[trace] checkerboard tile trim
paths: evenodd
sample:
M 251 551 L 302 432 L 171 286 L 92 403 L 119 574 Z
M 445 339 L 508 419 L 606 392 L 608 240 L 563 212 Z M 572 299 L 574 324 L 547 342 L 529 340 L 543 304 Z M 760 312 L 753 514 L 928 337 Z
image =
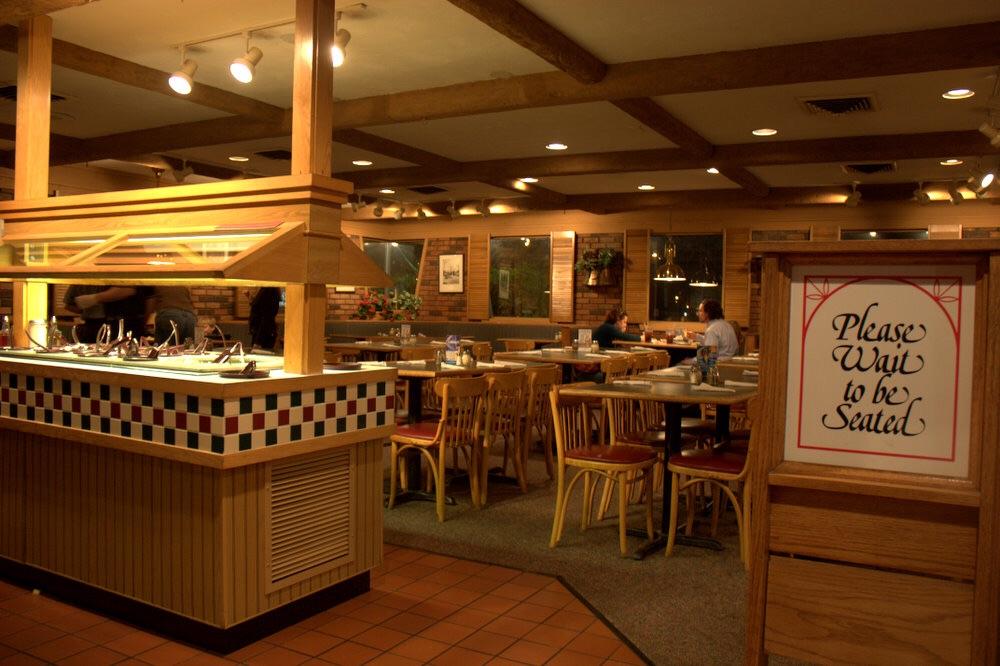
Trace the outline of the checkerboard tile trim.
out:
M 382 381 L 230 399 L 212 398 L 65 379 L 44 378 L 18 373 L 0 372 L 0 416 L 28 422 L 43 423 L 135 439 L 147 442 L 220 453 L 228 453 L 256 449 L 329 435 L 376 428 L 394 422 L 394 387 L 392 382 Z

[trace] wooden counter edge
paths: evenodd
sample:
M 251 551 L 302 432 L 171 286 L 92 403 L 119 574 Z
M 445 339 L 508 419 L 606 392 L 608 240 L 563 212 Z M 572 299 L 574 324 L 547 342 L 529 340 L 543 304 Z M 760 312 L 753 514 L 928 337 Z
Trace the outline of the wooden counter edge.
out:
M 785 461 L 779 464 L 767 477 L 768 485 L 911 500 L 970 507 L 978 507 L 980 503 L 980 492 L 970 480 L 953 480 L 878 470 L 863 470 Z
M 125 452 L 217 469 L 231 469 L 314 452 L 326 449 L 333 449 L 373 440 L 386 439 L 393 433 L 395 426 L 391 424 L 347 433 L 342 433 L 250 450 L 223 454 L 187 448 L 181 446 L 147 442 L 126 437 L 87 431 L 50 424 L 30 422 L 0 416 L 0 428 L 45 436 L 61 440 L 113 449 Z

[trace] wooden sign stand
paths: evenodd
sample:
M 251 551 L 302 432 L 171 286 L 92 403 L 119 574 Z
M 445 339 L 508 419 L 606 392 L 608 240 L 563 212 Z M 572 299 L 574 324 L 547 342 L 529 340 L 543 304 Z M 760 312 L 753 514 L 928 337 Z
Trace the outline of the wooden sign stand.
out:
M 752 455 L 752 513 L 746 663 L 767 663 L 769 653 L 819 663 L 908 663 L 996 664 L 1000 629 L 1000 422 L 995 401 L 1000 394 L 1000 247 L 997 241 L 861 241 L 751 244 L 751 253 L 763 256 L 761 379 L 762 417 L 755 427 Z M 945 451 L 942 456 L 907 451 L 920 437 L 906 438 L 860 415 L 849 435 L 840 420 L 817 427 L 816 401 L 831 394 L 839 379 L 857 377 L 857 368 L 845 373 L 825 343 L 848 335 L 836 326 L 858 325 L 847 306 L 855 304 L 864 312 L 865 302 L 890 293 L 911 294 L 895 308 L 919 319 L 922 306 L 939 327 L 946 305 L 957 313 L 955 301 L 919 284 L 917 266 L 934 275 L 961 273 L 970 276 L 962 326 L 972 351 L 962 346 L 967 371 L 952 371 L 953 382 L 930 381 L 931 394 L 956 397 L 920 404 L 920 429 L 939 427 L 927 444 Z M 859 343 L 903 353 L 905 342 L 892 337 L 902 329 L 867 328 L 872 338 Z M 849 281 L 856 288 L 839 293 L 836 307 L 821 311 L 807 299 L 823 300 Z M 913 378 L 877 372 L 869 389 L 885 374 L 898 383 L 922 381 L 915 365 Z M 940 371 L 947 362 L 926 345 L 919 352 Z M 803 278 L 811 273 L 835 275 L 825 287 L 812 286 Z M 812 329 L 800 325 L 803 313 L 820 313 Z M 868 271 L 886 278 L 837 278 L 839 272 L 863 277 Z M 960 347 L 956 314 L 954 346 Z M 802 371 L 791 381 L 789 366 Z

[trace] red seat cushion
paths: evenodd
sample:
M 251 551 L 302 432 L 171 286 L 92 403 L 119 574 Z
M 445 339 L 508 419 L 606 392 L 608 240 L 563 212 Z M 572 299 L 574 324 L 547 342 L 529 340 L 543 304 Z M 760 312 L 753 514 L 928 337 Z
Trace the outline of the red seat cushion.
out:
M 566 451 L 566 457 L 570 459 L 585 460 L 597 462 L 624 464 L 633 464 L 655 460 L 656 454 L 648 448 L 628 445 L 600 446 L 595 445 Z
M 740 474 L 746 463 L 746 455 L 732 452 L 716 453 L 707 451 L 694 455 L 684 455 L 676 454 L 671 456 L 669 460 L 671 466 L 687 468 L 693 470 L 706 471 L 718 473 L 736 475 Z
M 395 435 L 404 437 L 433 440 L 437 433 L 439 421 L 420 421 L 412 424 L 398 425 Z

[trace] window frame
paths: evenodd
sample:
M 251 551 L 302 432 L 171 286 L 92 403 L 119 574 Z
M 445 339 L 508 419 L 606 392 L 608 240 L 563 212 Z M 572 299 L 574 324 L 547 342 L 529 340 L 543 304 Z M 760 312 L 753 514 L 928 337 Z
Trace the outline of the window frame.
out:
M 650 229 L 647 239 L 647 260 L 649 256 L 648 243 L 651 243 L 654 237 L 707 236 L 722 236 L 721 272 L 719 289 L 720 293 L 719 301 L 724 304 L 727 287 L 726 280 L 726 260 L 728 249 L 728 229 L 722 229 L 711 231 L 679 231 L 679 232 Z M 658 324 L 683 324 L 683 327 L 693 330 L 704 330 L 704 324 L 696 320 L 692 321 L 665 319 L 653 319 L 651 313 L 653 306 L 653 275 L 651 266 L 651 271 L 647 281 L 647 310 L 645 314 L 647 327 L 659 328 Z
M 487 267 L 487 299 L 489 310 L 488 322 L 502 324 L 537 324 L 542 322 L 551 323 L 550 317 L 552 310 L 552 232 L 547 233 L 514 235 L 510 234 L 489 234 L 488 238 Z M 548 253 L 548 278 L 549 286 L 547 314 L 540 317 L 529 317 L 509 315 L 494 315 L 492 299 L 493 247 L 492 243 L 494 239 L 519 238 L 525 237 L 533 238 L 546 238 L 549 244 Z

